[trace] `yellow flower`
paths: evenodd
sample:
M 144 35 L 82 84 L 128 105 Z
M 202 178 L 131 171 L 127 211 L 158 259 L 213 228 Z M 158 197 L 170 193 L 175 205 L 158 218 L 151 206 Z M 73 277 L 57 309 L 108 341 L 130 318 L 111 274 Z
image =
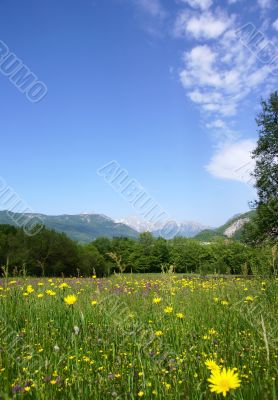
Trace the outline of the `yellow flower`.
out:
M 92 300 L 91 304 L 93 305 L 97 305 L 99 303 L 95 300 Z
M 182 319 L 184 318 L 184 314 L 182 313 L 178 313 L 176 314 L 177 318 Z
M 217 363 L 213 360 L 211 359 L 207 359 L 209 360 L 206 360 L 205 364 L 209 370 L 213 371 L 215 370 L 219 370 L 220 368 Z
M 64 298 L 64 302 L 69 305 L 72 305 L 76 303 L 77 301 L 77 297 L 74 295 L 69 295 Z
M 235 389 L 239 387 L 240 387 L 240 382 L 241 382 L 238 377 L 238 373 L 235 373 L 233 369 L 229 369 L 223 368 L 222 372 L 220 369 L 213 370 L 208 382 L 210 382 L 210 391 L 219 394 L 223 394 L 224 397 L 226 397 L 227 393 L 230 389 Z
M 230 303 L 228 301 L 224 300 L 222 300 L 221 303 L 223 305 L 227 305 Z
M 164 312 L 167 314 L 169 314 L 173 312 L 173 308 L 169 306 L 168 306 L 164 308 Z
M 44 295 L 41 293 L 37 295 L 38 298 L 42 298 Z
M 245 299 L 246 302 L 253 302 L 254 301 L 254 297 L 252 296 L 247 296 Z
M 29 295 L 30 294 L 34 292 L 34 290 L 32 286 L 33 285 L 28 285 L 26 291 Z
M 50 296 L 55 296 L 56 294 L 57 293 L 53 291 L 48 289 L 48 291 L 47 289 L 45 293 L 49 295 Z
M 138 393 L 138 397 L 143 397 L 144 396 L 144 392 L 143 391 L 139 391 Z
M 159 297 L 155 297 L 157 298 L 153 298 L 153 303 L 156 304 L 160 303 L 162 299 Z
M 70 288 L 70 286 L 66 283 L 65 282 L 59 285 L 60 290 L 61 289 Z
M 31 387 L 30 386 L 26 386 L 24 389 L 25 392 L 29 392 L 31 389 Z
M 160 330 L 155 332 L 155 336 L 159 337 L 163 335 L 163 332 Z
M 93 275 L 92 278 L 95 279 L 97 278 L 96 275 Z

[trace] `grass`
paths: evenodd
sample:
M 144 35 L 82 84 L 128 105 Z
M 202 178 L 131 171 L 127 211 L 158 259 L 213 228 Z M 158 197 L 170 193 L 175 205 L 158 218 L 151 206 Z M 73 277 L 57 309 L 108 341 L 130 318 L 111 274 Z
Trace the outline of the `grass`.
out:
M 90 399 L 94 400 L 129 399 L 221 399 L 224 395 L 212 393 L 209 386 L 210 371 L 205 363 L 209 359 L 214 360 L 220 368 L 235 368 L 241 382 L 238 388 L 228 391 L 226 398 L 248 400 L 277 399 L 277 362 L 278 358 L 277 325 L 278 279 L 265 280 L 259 279 L 247 280 L 240 278 L 220 279 L 185 277 L 181 275 L 164 274 L 160 275 L 132 275 L 114 276 L 108 279 L 32 279 L 3 279 L 0 286 L 0 399 L 22 398 L 31 399 Z M 64 298 L 73 294 L 77 300 L 72 306 L 65 303 Z

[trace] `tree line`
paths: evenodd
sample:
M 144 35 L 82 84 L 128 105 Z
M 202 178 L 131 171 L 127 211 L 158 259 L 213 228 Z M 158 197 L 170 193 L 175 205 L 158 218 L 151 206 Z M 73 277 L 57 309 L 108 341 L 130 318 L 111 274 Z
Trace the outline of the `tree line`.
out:
M 273 273 L 277 267 L 277 259 L 273 252 L 273 247 L 269 246 L 259 247 L 252 247 L 234 240 L 220 239 L 208 244 L 203 243 L 190 239 L 179 237 L 169 240 L 160 237 L 156 238 L 149 233 L 142 233 L 138 240 L 124 237 L 117 237 L 110 239 L 105 237 L 97 239 L 88 244 L 80 244 L 68 238 L 65 234 L 44 228 L 41 232 L 33 236 L 26 236 L 22 228 L 18 228 L 8 225 L 0 225 L 0 264 L 5 272 L 11 275 L 54 276 L 90 276 L 95 275 L 99 277 L 108 276 L 115 272 L 119 273 L 128 272 L 153 273 L 172 271 L 179 273 L 189 273 L 210 274 L 214 273 L 227 274 L 260 274 L 265 275 Z

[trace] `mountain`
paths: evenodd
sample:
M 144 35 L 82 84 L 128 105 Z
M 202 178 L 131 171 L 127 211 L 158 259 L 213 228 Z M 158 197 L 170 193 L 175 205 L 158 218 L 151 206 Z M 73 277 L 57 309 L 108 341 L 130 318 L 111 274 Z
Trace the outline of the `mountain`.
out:
M 153 223 L 149 221 L 145 221 L 135 216 L 130 216 L 122 220 L 118 221 L 129 226 L 139 232 L 145 232 L 147 231 L 152 233 L 156 237 L 161 235 L 161 229 L 163 228 L 163 224 Z M 185 221 L 176 223 L 177 227 L 177 235 L 184 237 L 192 237 L 194 236 L 203 230 L 208 228 L 210 228 L 206 226 L 197 222 L 191 221 Z M 163 230 L 162 235 L 163 237 Z
M 245 213 L 236 215 L 225 223 L 225 224 L 215 229 L 207 229 L 202 231 L 193 237 L 193 238 L 201 241 L 208 242 L 212 241 L 218 238 L 231 238 L 240 239 L 241 234 L 243 226 L 248 222 L 249 222 L 252 217 L 255 213 L 255 211 L 250 211 Z
M 138 232 L 123 223 L 117 223 L 110 218 L 104 215 L 96 214 L 63 215 L 54 216 L 50 216 L 42 214 L 26 214 L 23 216 L 17 213 L 10 213 L 11 218 L 6 211 L 0 211 L 0 224 L 5 224 L 16 225 L 13 220 L 20 220 L 20 216 L 30 219 L 34 217 L 42 221 L 43 224 L 48 228 L 53 229 L 59 232 L 63 232 L 68 235 L 72 239 L 81 242 L 87 243 L 101 236 L 105 236 L 110 238 L 114 237 L 125 236 L 133 238 L 138 238 Z

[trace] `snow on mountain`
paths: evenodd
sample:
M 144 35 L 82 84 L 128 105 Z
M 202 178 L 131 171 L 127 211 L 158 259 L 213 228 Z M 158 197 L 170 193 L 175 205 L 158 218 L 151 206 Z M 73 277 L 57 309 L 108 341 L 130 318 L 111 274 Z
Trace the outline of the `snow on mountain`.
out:
M 134 229 L 139 232 L 152 232 L 156 236 L 160 235 L 161 231 L 163 227 L 166 222 L 156 223 L 149 221 L 144 220 L 136 216 L 127 216 L 129 217 L 116 221 L 117 222 L 122 223 Z M 177 228 L 177 235 L 187 237 L 192 237 L 203 230 L 211 227 L 209 227 L 204 225 L 198 222 L 194 221 L 183 221 L 179 222 L 176 222 Z

